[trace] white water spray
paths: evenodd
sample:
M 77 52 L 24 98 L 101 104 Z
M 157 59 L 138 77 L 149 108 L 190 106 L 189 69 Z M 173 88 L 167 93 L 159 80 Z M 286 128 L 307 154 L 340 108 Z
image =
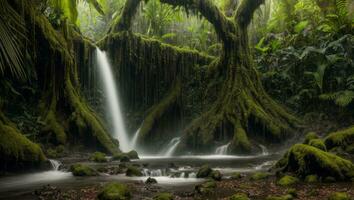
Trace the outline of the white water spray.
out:
M 265 146 L 260 144 L 259 146 L 262 150 L 262 155 L 269 155 L 269 151 L 268 150 Z
M 55 160 L 49 159 L 50 164 L 51 164 L 53 172 L 54 171 L 59 171 L 59 168 L 61 164 L 59 161 Z
M 228 149 L 228 148 L 230 144 L 229 142 L 228 144 L 220 146 L 221 147 L 216 148 L 215 153 L 215 154 L 220 155 L 227 155 L 228 151 L 227 153 Z
M 171 157 L 175 151 L 180 142 L 181 142 L 180 137 L 175 137 L 177 138 L 173 138 L 169 143 L 167 146 L 168 148 L 164 154 L 165 157 Z
M 96 53 L 99 71 L 100 77 L 103 83 L 104 87 L 104 92 L 106 96 L 107 103 L 108 109 L 107 107 L 109 118 L 107 119 L 112 119 L 112 125 L 113 130 L 112 130 L 114 138 L 118 139 L 122 151 L 126 152 L 132 149 L 130 145 L 123 121 L 123 119 L 119 103 L 119 99 L 118 94 L 113 76 L 109 62 L 106 53 L 102 51 L 98 48 L 96 48 Z
M 138 140 L 138 137 L 140 132 L 140 128 L 139 128 L 134 135 L 131 141 L 131 147 L 135 149 L 136 151 L 138 149 L 136 145 Z

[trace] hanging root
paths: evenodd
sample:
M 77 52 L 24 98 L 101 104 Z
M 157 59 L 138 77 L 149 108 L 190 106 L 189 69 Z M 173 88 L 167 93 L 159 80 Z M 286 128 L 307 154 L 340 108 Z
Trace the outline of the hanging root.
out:
M 178 78 L 174 83 L 173 86 L 165 98 L 155 105 L 148 111 L 148 115 L 146 116 L 142 126 L 139 133 L 139 138 L 144 139 L 146 139 L 151 133 L 153 129 L 156 125 L 160 119 L 173 105 L 178 104 L 178 98 L 180 97 L 181 93 L 181 82 Z

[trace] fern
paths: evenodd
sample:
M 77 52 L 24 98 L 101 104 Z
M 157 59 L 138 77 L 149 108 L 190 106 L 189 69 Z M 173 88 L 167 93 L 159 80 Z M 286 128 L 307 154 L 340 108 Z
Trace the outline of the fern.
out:
M 341 107 L 345 107 L 349 105 L 349 104 L 353 102 L 354 98 L 354 91 L 348 90 L 343 90 L 345 91 L 341 91 L 333 93 L 329 93 L 320 95 L 320 99 L 325 100 L 335 101 L 334 102 L 335 104 Z

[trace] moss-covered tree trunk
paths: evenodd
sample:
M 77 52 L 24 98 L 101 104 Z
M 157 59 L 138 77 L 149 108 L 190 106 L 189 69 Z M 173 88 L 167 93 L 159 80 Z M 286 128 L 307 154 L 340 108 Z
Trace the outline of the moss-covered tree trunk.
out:
M 259 76 L 255 68 L 248 41 L 248 37 L 247 28 L 251 21 L 254 12 L 265 0 L 242 0 L 232 18 L 228 18 L 209 0 L 161 0 L 162 3 L 166 3 L 175 6 L 182 6 L 200 13 L 214 26 L 215 30 L 223 44 L 222 54 L 218 60 L 210 65 L 210 70 L 216 74 L 221 75 L 224 80 L 217 99 L 210 109 L 196 119 L 185 129 L 184 133 L 183 141 L 180 146 L 183 149 L 187 148 L 201 151 L 209 149 L 215 139 L 223 132 L 230 136 L 231 144 L 229 150 L 233 152 L 249 152 L 251 148 L 249 136 L 268 138 L 275 140 L 281 139 L 298 121 L 281 106 L 269 97 L 262 86 Z M 129 30 L 132 18 L 138 5 L 138 0 L 127 3 L 123 12 L 116 24 L 112 29 L 113 32 Z

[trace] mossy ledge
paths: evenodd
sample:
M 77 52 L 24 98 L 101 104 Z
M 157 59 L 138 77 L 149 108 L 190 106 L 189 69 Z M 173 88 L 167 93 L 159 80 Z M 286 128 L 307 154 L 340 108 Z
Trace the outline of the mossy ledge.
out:
M 349 180 L 354 177 L 354 166 L 352 162 L 330 153 L 321 150 L 311 146 L 303 144 L 296 144 L 290 148 L 281 160 L 278 161 L 275 167 L 283 172 L 287 172 L 294 173 L 303 178 L 309 175 L 317 175 L 320 177 L 325 177 L 330 176 L 335 177 L 339 180 Z
M 324 141 L 328 151 L 329 150 L 339 147 L 346 151 L 347 149 L 349 152 L 350 146 L 352 146 L 354 143 L 354 127 L 352 127 L 350 128 L 329 134 L 324 140 Z

